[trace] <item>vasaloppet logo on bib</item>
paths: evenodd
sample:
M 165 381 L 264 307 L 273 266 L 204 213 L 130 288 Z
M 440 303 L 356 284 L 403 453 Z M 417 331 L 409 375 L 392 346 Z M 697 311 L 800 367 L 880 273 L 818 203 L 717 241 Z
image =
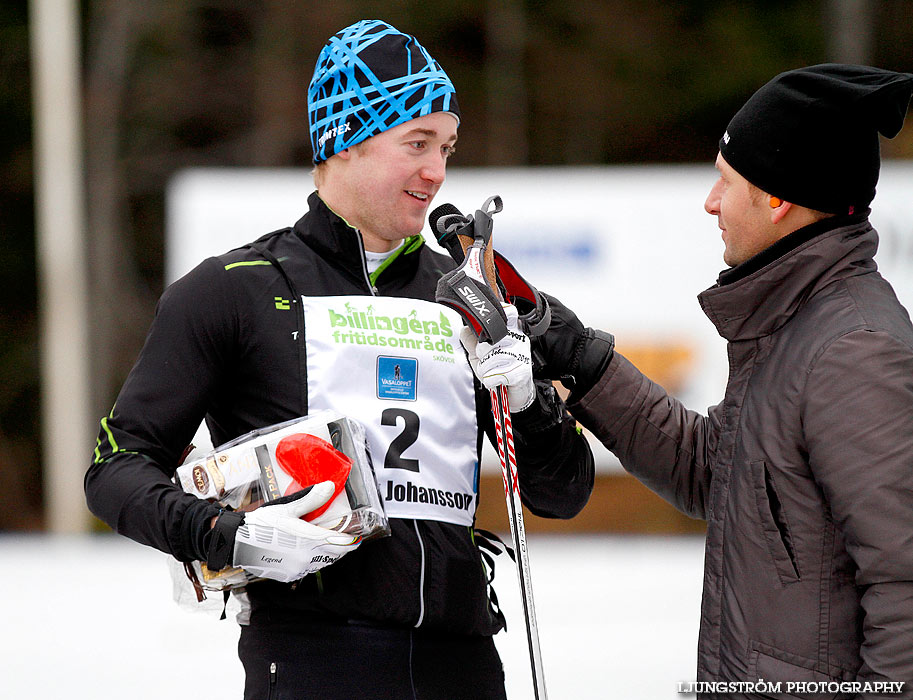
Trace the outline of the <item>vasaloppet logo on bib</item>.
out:
M 377 361 L 377 397 L 381 399 L 390 399 L 412 401 L 416 401 L 417 377 L 417 360 L 413 358 L 378 356 Z

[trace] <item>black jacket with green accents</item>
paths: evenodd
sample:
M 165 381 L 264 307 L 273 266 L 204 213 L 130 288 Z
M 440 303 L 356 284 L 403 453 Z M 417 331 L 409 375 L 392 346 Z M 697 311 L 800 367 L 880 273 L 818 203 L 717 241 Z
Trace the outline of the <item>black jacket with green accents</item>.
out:
M 185 449 L 204 418 L 215 446 L 255 429 L 308 414 L 308 384 L 299 300 L 301 296 L 380 295 L 433 301 L 437 280 L 455 264 L 427 247 L 419 235 L 410 240 L 374 275 L 368 275 L 360 233 L 328 209 L 315 193 L 309 199 L 310 210 L 295 226 L 268 234 L 254 243 L 207 260 L 164 291 L 145 345 L 109 416 L 103 419 L 93 462 L 84 482 L 90 510 L 117 532 L 186 561 L 206 558 L 204 540 L 217 507 L 182 491 L 171 480 Z M 492 635 L 504 624 L 489 600 L 485 570 L 470 527 L 429 520 L 392 519 L 392 537 L 369 542 L 330 567 L 293 585 L 264 581 L 249 585 L 253 624 L 286 619 L 362 620 L 381 625 L 432 628 L 463 634 Z M 593 487 L 593 460 L 589 447 L 550 385 L 538 385 L 539 397 L 530 408 L 513 416 L 522 501 L 536 516 L 569 518 L 581 511 Z M 481 455 L 483 432 L 494 432 L 488 393 L 476 383 L 477 453 Z

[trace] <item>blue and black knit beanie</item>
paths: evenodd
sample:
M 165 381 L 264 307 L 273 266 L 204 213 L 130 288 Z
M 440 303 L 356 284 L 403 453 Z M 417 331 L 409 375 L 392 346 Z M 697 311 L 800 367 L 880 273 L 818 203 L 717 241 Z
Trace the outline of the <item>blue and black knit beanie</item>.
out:
M 418 117 L 439 111 L 451 112 L 459 121 L 460 115 L 453 84 L 440 66 L 413 36 L 401 32 L 381 20 L 362 20 L 344 29 L 333 36 L 321 50 L 308 91 L 308 107 L 311 139 L 315 164 L 324 161 L 336 153 L 379 133 Z

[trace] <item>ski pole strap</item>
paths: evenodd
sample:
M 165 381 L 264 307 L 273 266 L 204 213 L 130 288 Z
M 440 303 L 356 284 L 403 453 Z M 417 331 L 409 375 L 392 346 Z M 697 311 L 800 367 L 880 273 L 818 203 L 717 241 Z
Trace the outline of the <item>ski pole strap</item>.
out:
M 220 512 L 209 534 L 209 544 L 206 565 L 212 571 L 219 571 L 232 563 L 236 531 L 244 521 L 244 513 L 224 510 Z
M 438 284 L 436 300 L 457 310 L 481 340 L 493 343 L 503 338 L 506 332 L 497 321 L 487 322 L 491 316 L 482 299 L 499 302 L 498 294 L 517 308 L 521 328 L 531 337 L 542 335 L 550 327 L 551 313 L 547 300 L 517 272 L 516 268 L 501 254 L 492 249 L 494 269 L 486 271 L 484 261 L 486 251 L 490 244 L 493 224 L 492 215 L 504 209 L 501 198 L 496 195 L 488 198 L 474 216 L 464 216 L 453 204 L 443 204 L 432 213 L 430 221 L 438 241 L 458 264 L 457 270 L 443 276 Z M 494 303 L 499 316 L 506 320 L 499 303 Z M 461 239 L 472 242 L 466 249 Z M 466 277 L 470 278 L 468 284 L 462 284 Z
M 547 301 L 532 284 L 526 281 L 506 258 L 495 250 L 494 255 L 494 262 L 499 284 L 502 290 L 506 301 L 517 308 L 521 326 L 531 338 L 544 334 L 549 327 L 551 319 L 551 312 Z
M 482 247 L 487 247 L 491 238 L 493 227 L 492 215 L 503 211 L 503 205 L 501 197 L 497 195 L 493 195 L 484 202 L 481 208 L 475 212 L 473 226 L 473 238 L 476 243 L 481 243 Z
M 487 587 L 491 611 L 504 629 L 507 630 L 507 621 L 501 609 L 497 594 L 493 586 L 495 575 L 495 557 L 505 552 L 510 556 L 511 560 L 516 561 L 514 550 L 510 547 L 496 534 L 487 530 L 479 528 L 473 528 L 473 539 L 488 570 Z
M 457 264 L 463 263 L 465 255 L 459 236 L 462 235 L 471 238 L 472 234 L 473 221 L 471 217 L 464 216 L 453 204 L 445 203 L 437 208 L 431 215 L 432 229 L 440 245 L 445 248 Z
M 515 551 L 508 545 L 496 534 L 486 529 L 476 527 L 473 531 L 475 541 L 480 550 L 484 550 L 495 556 L 506 553 L 512 561 L 516 561 Z
M 436 290 L 436 301 L 456 310 L 481 341 L 495 344 L 507 335 L 506 315 L 490 287 L 479 282 L 467 274 L 463 265 L 442 276 L 438 282 Z

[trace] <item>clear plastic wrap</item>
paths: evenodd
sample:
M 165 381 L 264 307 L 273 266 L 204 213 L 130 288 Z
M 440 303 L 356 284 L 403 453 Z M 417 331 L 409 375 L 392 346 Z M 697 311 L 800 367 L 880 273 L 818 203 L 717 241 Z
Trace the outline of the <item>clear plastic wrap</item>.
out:
M 390 535 L 390 529 L 368 451 L 364 427 L 356 421 L 331 411 L 320 411 L 307 416 L 256 430 L 239 437 L 179 467 L 175 479 L 184 491 L 236 511 L 250 511 L 268 502 L 291 495 L 321 481 L 332 480 L 336 485 L 335 495 L 326 505 L 304 517 L 313 524 L 360 537 L 365 541 Z M 183 567 L 194 588 L 197 600 L 202 601 L 206 591 L 224 591 L 242 588 L 255 578 L 242 569 L 229 567 L 217 572 L 210 571 L 204 562 L 195 561 Z

